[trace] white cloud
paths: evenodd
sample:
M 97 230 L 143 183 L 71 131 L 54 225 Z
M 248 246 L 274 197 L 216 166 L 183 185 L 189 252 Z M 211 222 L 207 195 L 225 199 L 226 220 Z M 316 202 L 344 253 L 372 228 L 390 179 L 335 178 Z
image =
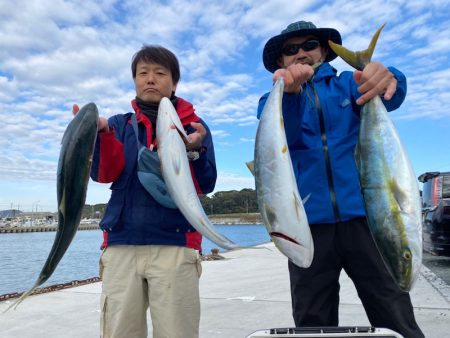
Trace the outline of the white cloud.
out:
M 255 139 L 253 138 L 247 138 L 241 137 L 239 140 L 244 143 L 254 143 Z
M 218 138 L 222 138 L 230 136 L 230 133 L 224 130 L 212 130 L 211 132 L 214 139 Z
M 215 189 L 213 193 L 220 191 L 236 190 L 240 190 L 244 188 L 250 188 L 255 189 L 255 183 L 254 179 L 250 174 L 247 176 L 239 176 L 235 174 L 228 172 L 224 172 L 218 171 L 218 177 Z
M 425 119 L 448 120 L 450 113 L 446 107 L 449 101 L 450 91 L 447 80 L 450 76 L 448 15 L 450 4 L 448 0 L 419 1 L 393 0 L 387 7 L 374 0 L 359 2 L 340 0 L 323 2 L 312 0 L 283 3 L 277 0 L 260 1 L 252 0 L 211 1 L 203 0 L 193 2 L 185 0 L 158 1 L 134 0 L 121 1 L 8 0 L 0 2 L 0 119 L 3 123 L 0 129 L 0 185 L 10 181 L 53 182 L 62 135 L 71 118 L 72 103 L 96 102 L 102 116 L 109 116 L 130 111 L 130 101 L 135 95 L 130 69 L 131 57 L 144 44 L 160 44 L 174 51 L 180 60 L 182 77 L 177 91 L 178 95 L 194 103 L 198 115 L 205 119 L 213 132 L 216 149 L 229 149 L 253 142 L 257 124 L 256 111 L 259 97 L 271 87 L 271 74 L 262 67 L 261 50 L 269 38 L 280 33 L 289 23 L 299 20 L 310 20 L 320 27 L 334 27 L 341 32 L 345 45 L 353 49 L 365 49 L 375 29 L 387 21 L 373 58 L 403 71 L 408 79 L 408 94 L 404 106 L 391 114 L 397 121 L 419 121 Z M 251 177 L 234 177 L 232 173 L 219 175 L 219 188 L 253 185 Z M 340 70 L 352 69 L 338 59 L 332 63 Z M 252 158 L 251 147 L 245 148 L 244 157 Z M 90 195 L 103 199 L 104 191 Z M 217 158 L 225 156 L 216 150 Z M 10 190 L 1 190 L 5 196 Z

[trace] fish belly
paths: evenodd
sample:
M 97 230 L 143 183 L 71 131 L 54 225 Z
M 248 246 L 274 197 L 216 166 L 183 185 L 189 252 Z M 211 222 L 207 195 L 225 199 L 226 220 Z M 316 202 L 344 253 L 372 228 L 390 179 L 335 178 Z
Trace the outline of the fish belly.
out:
M 204 236 L 221 247 L 230 250 L 240 247 L 230 240 L 217 232 L 204 211 L 195 188 L 192 178 L 189 163 L 186 154 L 186 147 L 180 136 L 178 131 L 172 127 L 173 125 L 181 127 L 181 122 L 171 102 L 167 99 L 163 98 L 160 103 L 158 115 L 157 133 L 158 145 L 158 154 L 161 164 L 161 171 L 169 193 L 179 210 L 191 225 Z
M 286 138 L 281 108 L 281 101 L 283 93 L 283 83 L 281 78 L 275 85 L 265 104 L 258 128 L 255 143 L 255 159 L 254 163 L 257 198 L 260 213 L 267 230 L 278 249 L 295 264 L 301 267 L 309 267 L 312 261 L 314 251 L 312 238 L 307 218 L 297 186 Z

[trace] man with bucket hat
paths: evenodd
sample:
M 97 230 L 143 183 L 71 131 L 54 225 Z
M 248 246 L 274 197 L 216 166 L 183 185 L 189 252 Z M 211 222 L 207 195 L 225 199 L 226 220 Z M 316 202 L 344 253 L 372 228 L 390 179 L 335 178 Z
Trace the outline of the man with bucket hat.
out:
M 354 153 L 358 138 L 361 105 L 377 95 L 381 95 L 387 110 L 392 111 L 400 106 L 406 96 L 406 77 L 392 66 L 387 68 L 378 62 L 371 62 L 361 71 L 339 73 L 328 63 L 337 57 L 328 46 L 328 39 L 340 45 L 342 41 L 339 31 L 332 28 L 318 28 L 311 22 L 299 21 L 291 24 L 279 34 L 268 40 L 263 51 L 263 61 L 265 68 L 273 74 L 273 83 L 282 76 L 285 83 L 282 107 L 286 136 L 299 190 L 302 196 L 310 195 L 305 207 L 314 243 L 314 258 L 310 268 L 301 268 L 288 261 L 289 268 L 293 317 L 296 326 L 338 326 L 339 276 L 343 268 L 354 283 L 371 325 L 391 329 L 409 338 L 425 337 L 416 322 L 409 294 L 400 289 L 388 272 L 376 247 L 367 224 Z M 261 97 L 258 108 L 258 119 L 261 114 L 269 93 Z

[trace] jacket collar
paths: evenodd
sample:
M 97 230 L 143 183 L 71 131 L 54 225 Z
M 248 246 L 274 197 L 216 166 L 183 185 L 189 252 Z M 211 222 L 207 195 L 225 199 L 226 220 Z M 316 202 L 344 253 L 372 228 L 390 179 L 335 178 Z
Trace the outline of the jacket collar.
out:
M 178 114 L 183 125 L 187 125 L 193 122 L 197 122 L 201 119 L 195 114 L 195 109 L 191 103 L 179 97 L 177 101 L 177 106 L 175 107 Z M 146 125 L 150 122 L 147 116 L 141 112 L 141 110 L 137 104 L 135 98 L 131 102 L 132 107 L 136 114 L 137 121 L 142 122 Z
M 322 64 L 316 69 L 314 76 L 314 82 L 317 82 L 323 80 L 323 79 L 332 77 L 336 76 L 337 72 L 338 71 L 327 62 L 326 62 Z

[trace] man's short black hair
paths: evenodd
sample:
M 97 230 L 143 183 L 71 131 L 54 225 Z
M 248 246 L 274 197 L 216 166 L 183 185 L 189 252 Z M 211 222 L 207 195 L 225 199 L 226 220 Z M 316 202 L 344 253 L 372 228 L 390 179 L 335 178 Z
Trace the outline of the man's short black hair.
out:
M 180 81 L 180 72 L 179 63 L 177 58 L 174 53 L 167 49 L 161 46 L 155 45 L 144 45 L 133 57 L 131 66 L 133 78 L 136 78 L 136 69 L 138 61 L 143 61 L 147 63 L 153 63 L 161 65 L 170 70 L 172 78 L 173 83 L 176 84 Z

